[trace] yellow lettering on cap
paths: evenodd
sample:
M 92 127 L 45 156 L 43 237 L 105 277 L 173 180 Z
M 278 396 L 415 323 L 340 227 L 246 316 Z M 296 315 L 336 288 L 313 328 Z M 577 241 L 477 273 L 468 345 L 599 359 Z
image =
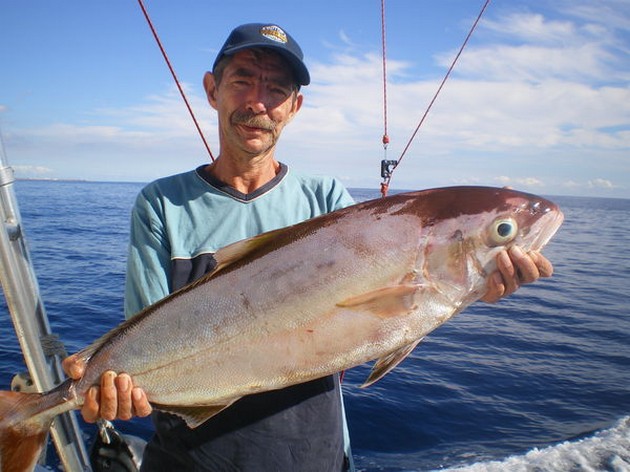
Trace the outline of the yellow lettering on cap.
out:
M 287 43 L 288 39 L 286 33 L 279 27 L 275 25 L 268 25 L 270 26 L 265 26 L 261 28 L 260 33 L 263 36 L 271 40 L 282 43 Z

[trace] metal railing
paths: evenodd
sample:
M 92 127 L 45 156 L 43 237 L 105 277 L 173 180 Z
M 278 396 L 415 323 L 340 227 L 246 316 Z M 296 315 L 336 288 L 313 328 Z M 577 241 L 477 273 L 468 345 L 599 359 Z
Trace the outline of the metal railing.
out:
M 55 337 L 52 333 L 40 294 L 37 281 L 28 251 L 13 185 L 15 180 L 12 168 L 7 165 L 3 149 L 0 145 L 0 220 L 3 226 L 0 230 L 0 278 L 7 304 L 31 379 L 37 391 L 43 392 L 52 389 L 64 379 L 60 353 L 46 347 Z M 91 467 L 78 423 L 74 412 L 68 412 L 56 418 L 51 429 L 51 435 L 61 462 L 65 471 L 90 471 Z

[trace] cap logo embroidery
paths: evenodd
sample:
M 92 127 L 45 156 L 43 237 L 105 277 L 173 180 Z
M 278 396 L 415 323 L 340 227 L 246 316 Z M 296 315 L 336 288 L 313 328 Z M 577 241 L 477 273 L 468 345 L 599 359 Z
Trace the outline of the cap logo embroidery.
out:
M 286 33 L 279 27 L 274 25 L 268 25 L 270 26 L 265 26 L 260 29 L 260 34 L 266 38 L 280 43 L 286 44 L 288 41 Z

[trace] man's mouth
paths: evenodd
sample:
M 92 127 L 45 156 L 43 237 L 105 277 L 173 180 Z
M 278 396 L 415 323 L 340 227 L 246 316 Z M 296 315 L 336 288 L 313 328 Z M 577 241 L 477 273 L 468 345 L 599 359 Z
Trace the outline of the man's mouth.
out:
M 268 131 L 267 129 L 255 126 L 244 124 L 240 123 L 242 124 L 238 124 L 239 126 L 243 128 L 247 131 L 251 132 L 264 131 Z

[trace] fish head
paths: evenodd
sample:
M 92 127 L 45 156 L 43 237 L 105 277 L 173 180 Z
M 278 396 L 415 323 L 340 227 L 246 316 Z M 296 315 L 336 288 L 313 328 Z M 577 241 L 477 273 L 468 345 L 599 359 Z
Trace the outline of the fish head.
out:
M 483 296 L 487 290 L 488 277 L 497 269 L 496 259 L 500 252 L 517 245 L 525 252 L 540 251 L 553 236 L 562 224 L 563 215 L 558 206 L 546 198 L 506 188 L 476 187 L 451 187 L 431 190 L 413 203 L 414 210 L 421 220 L 420 244 L 416 263 L 417 283 L 428 285 L 451 301 L 454 305 L 464 307 Z

